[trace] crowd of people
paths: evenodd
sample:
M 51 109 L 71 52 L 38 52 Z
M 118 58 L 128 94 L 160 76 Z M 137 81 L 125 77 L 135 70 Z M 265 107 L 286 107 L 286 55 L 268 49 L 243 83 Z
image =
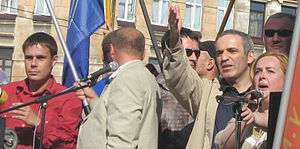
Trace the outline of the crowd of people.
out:
M 237 143 L 242 149 L 261 148 L 266 148 L 268 124 L 270 92 L 282 92 L 285 76 L 295 20 L 295 15 L 280 13 L 270 16 L 266 22 L 263 35 L 266 52 L 257 58 L 255 56 L 253 41 L 248 34 L 234 29 L 223 31 L 215 41 L 201 41 L 202 35 L 183 27 L 180 18 L 180 7 L 171 5 L 168 20 L 169 29 L 161 39 L 161 48 L 163 56 L 163 69 L 154 64 L 144 65 L 143 60 L 145 56 L 145 36 L 135 28 L 123 28 L 113 31 L 109 29 L 102 42 L 103 64 L 107 65 L 114 60 L 120 66 L 117 70 L 105 75 L 93 88 L 89 87 L 56 97 L 46 102 L 46 107 L 35 104 L 16 109 L 0 115 L 6 119 L 6 127 L 15 130 L 19 140 L 17 149 L 36 148 L 41 144 L 45 148 L 68 148 L 89 149 L 100 148 L 161 149 L 197 149 L 236 148 Z M 0 106 L 0 110 L 18 106 L 46 95 L 53 95 L 63 91 L 67 88 L 56 82 L 54 76 L 50 74 L 58 59 L 56 42 L 51 35 L 42 32 L 38 32 L 29 36 L 23 43 L 24 63 L 27 78 L 21 81 L 8 83 L 0 87 L 9 95 L 7 101 Z M 263 92 L 265 96 L 257 99 L 257 104 L 245 102 L 242 104 L 227 100 L 216 100 L 216 96 L 231 97 L 247 97 L 250 101 L 252 94 L 248 93 L 257 91 Z M 236 109 L 240 108 L 241 125 L 240 142 L 236 142 L 236 131 L 237 116 Z M 92 111 L 87 115 L 82 112 L 82 99 L 87 99 Z M 40 112 L 47 110 L 43 126 Z M 87 82 L 76 82 L 82 86 L 87 85 Z

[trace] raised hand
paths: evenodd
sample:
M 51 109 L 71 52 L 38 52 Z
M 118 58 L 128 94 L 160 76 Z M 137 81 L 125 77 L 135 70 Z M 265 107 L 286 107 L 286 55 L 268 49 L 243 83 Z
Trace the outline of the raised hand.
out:
M 176 45 L 176 44 L 179 40 L 180 31 L 182 27 L 180 16 L 180 10 L 179 6 L 171 6 L 169 12 L 169 16 L 168 21 L 170 29 L 170 33 L 169 46 L 170 48 L 174 48 Z

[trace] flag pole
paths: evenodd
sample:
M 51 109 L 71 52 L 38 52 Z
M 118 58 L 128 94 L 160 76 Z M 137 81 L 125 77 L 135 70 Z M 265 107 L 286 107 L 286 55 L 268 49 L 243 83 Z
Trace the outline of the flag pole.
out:
M 53 10 L 53 8 L 49 0 L 45 0 L 48 9 L 54 24 L 56 30 L 61 44 L 63 49 L 68 62 L 68 64 L 70 67 L 73 77 L 75 81 L 76 82 L 79 78 L 77 73 L 72 59 L 69 52 L 68 48 L 64 39 L 60 28 L 57 21 L 55 14 Z M 90 112 L 90 108 L 86 99 L 85 97 L 82 102 L 83 102 L 83 107 L 86 115 L 88 115 Z
M 163 61 L 160 54 L 157 43 L 156 38 L 155 38 L 153 30 L 151 24 L 148 14 L 147 10 L 145 6 L 144 0 L 139 0 L 141 8 L 143 12 L 144 16 L 148 29 L 151 39 L 152 43 L 154 47 L 155 52 L 157 57 L 158 63 L 162 72 L 163 69 L 163 66 L 162 65 Z
M 217 34 L 216 39 L 218 38 L 220 34 L 224 31 L 225 26 L 227 22 L 233 6 L 235 2 L 235 0 L 230 0 L 230 3 L 228 5 L 227 10 L 224 17 L 222 21 L 222 23 Z
M 296 20 L 294 27 L 293 34 L 289 56 L 288 65 L 285 80 L 284 86 L 284 90 L 282 94 L 277 122 L 273 144 L 273 149 L 280 149 L 282 141 L 283 133 L 285 125 L 286 120 L 286 116 L 290 98 L 290 94 L 294 73 L 297 58 L 299 45 L 299 39 L 300 27 L 299 29 L 300 23 L 300 18 L 299 9 L 298 9 Z M 298 7 L 299 8 L 300 7 L 300 3 L 299 2 Z

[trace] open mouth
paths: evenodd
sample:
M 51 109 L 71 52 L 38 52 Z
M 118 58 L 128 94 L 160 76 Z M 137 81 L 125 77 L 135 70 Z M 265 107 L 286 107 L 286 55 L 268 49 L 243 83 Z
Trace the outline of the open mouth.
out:
M 268 87 L 268 85 L 264 84 L 259 84 L 258 87 L 258 89 L 263 90 L 267 89 Z

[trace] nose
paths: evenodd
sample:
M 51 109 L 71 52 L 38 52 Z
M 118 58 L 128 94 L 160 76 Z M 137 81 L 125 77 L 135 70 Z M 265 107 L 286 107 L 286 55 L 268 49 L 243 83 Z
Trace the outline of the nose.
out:
M 277 32 L 273 34 L 275 35 L 272 37 L 273 41 L 279 41 L 280 39 L 280 37 Z
M 194 52 L 193 51 L 192 55 L 191 55 L 187 58 L 191 61 L 196 61 L 197 59 L 197 58 Z
M 221 61 L 223 62 L 228 60 L 229 59 L 228 52 L 226 51 L 224 51 L 221 56 Z
M 36 66 L 37 62 L 37 59 L 34 57 L 31 62 L 31 66 L 33 67 Z
M 266 71 L 262 71 L 259 75 L 259 80 L 261 80 L 266 78 Z

